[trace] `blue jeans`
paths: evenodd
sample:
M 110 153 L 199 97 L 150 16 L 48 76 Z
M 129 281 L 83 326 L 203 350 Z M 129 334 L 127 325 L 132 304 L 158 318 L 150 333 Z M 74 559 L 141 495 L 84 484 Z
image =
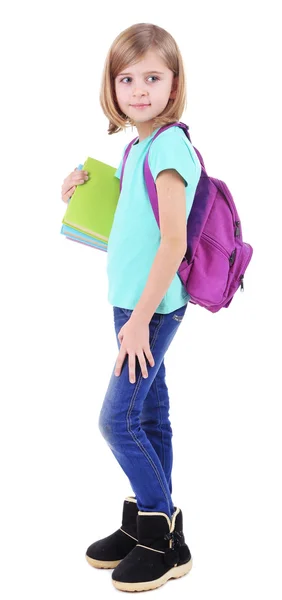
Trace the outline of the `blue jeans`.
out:
M 99 428 L 108 445 L 128 478 L 137 500 L 138 510 L 164 512 L 171 518 L 174 511 L 171 476 L 173 458 L 172 443 L 172 430 L 169 418 L 169 396 L 165 378 L 164 356 L 179 327 L 187 308 L 186 304 L 180 308 L 168 314 L 154 313 L 149 324 L 149 342 L 155 365 L 151 367 L 145 355 L 148 373 L 148 379 L 142 376 L 139 360 L 136 355 L 136 372 L 135 383 L 129 382 L 128 355 L 126 355 L 119 377 L 114 374 L 115 364 L 111 376 L 99 417 Z M 118 347 L 122 346 L 117 337 L 121 328 L 129 319 L 133 311 L 113 306 L 114 322 Z

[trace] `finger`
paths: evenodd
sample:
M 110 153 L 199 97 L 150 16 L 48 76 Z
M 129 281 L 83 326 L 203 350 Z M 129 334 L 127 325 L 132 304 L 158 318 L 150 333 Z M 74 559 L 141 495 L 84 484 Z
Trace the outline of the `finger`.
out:
M 150 348 L 146 350 L 145 349 L 145 353 L 151 367 L 154 367 L 155 365 L 155 363 L 154 358 L 150 349 Z
M 63 185 L 62 186 L 62 191 L 61 196 L 63 201 L 67 203 L 68 200 L 74 192 L 77 185 L 81 185 L 82 184 L 86 181 L 88 180 L 88 174 L 87 170 L 82 172 L 78 169 L 76 173 L 74 172 L 69 175 L 64 181 Z
M 151 352 L 150 348 L 146 350 L 145 349 L 146 356 L 149 362 L 151 367 L 153 367 L 155 364 L 153 356 Z
M 62 199 L 66 194 L 70 195 L 70 189 L 71 191 L 74 187 L 75 189 L 75 182 L 68 178 L 65 179 L 64 182 L 61 188 L 61 191 Z
M 144 378 L 147 378 L 148 376 L 148 374 L 146 362 L 143 351 L 137 354 L 141 369 L 142 374 Z
M 119 331 L 118 336 L 119 341 L 122 342 L 123 336 L 124 335 L 123 332 L 124 326 L 122 326 Z
M 80 169 L 77 167 L 75 167 L 74 171 L 78 171 L 83 174 L 88 175 L 88 171 L 87 170 L 83 170 L 81 167 Z
M 84 180 L 79 180 L 75 182 L 72 182 L 74 181 L 67 183 L 63 184 L 61 190 L 62 199 L 65 197 L 69 198 L 73 193 L 78 185 L 84 183 Z
M 76 186 L 74 186 L 72 187 L 64 193 L 63 194 L 63 191 L 61 196 L 63 201 L 67 203 L 69 199 L 73 194 L 76 188 Z
M 71 173 L 64 179 L 62 189 L 63 187 L 63 192 L 66 193 L 68 189 L 69 189 L 76 183 L 83 183 L 83 182 L 88 180 L 88 171 L 82 171 L 77 169 Z
M 114 374 L 117 376 L 119 376 L 122 368 L 123 363 L 125 358 L 126 352 L 124 349 L 121 349 L 116 362 Z
M 128 360 L 129 368 L 129 380 L 131 383 L 135 383 L 135 362 L 136 358 L 135 357 L 135 353 L 130 353 L 129 356 L 129 362 Z
M 72 175 L 69 180 L 68 177 L 63 184 L 62 188 L 62 192 L 63 194 L 67 193 L 69 189 L 71 189 L 75 184 L 75 186 L 84 184 L 88 179 L 88 176 L 79 174 L 79 175 L 72 174 Z
M 88 180 L 88 175 L 83 172 L 79 171 L 78 171 L 72 174 L 72 181 L 74 181 L 78 182 L 83 183 Z

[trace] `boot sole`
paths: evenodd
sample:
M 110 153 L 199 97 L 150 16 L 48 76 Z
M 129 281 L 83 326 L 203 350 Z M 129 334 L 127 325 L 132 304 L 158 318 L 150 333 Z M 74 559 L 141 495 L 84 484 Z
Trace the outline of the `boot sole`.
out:
M 88 563 L 93 567 L 103 569 L 112 569 L 116 567 L 121 561 L 122 560 L 110 561 L 103 561 L 91 558 L 86 554 L 85 556 Z
M 161 577 L 157 579 L 152 581 L 142 582 L 129 583 L 112 580 L 113 585 L 118 589 L 122 591 L 145 591 L 155 589 L 161 586 L 166 583 L 170 579 L 175 578 L 179 578 L 187 574 L 191 570 L 192 566 L 192 557 L 188 562 L 180 566 L 174 567 L 167 572 Z

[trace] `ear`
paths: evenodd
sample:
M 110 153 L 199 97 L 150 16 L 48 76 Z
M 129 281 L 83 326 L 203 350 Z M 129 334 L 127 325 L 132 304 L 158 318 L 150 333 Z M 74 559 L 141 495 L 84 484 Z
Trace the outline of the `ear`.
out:
M 178 83 L 178 77 L 174 77 L 173 79 L 171 91 L 170 95 L 170 99 L 175 99 L 177 91 Z

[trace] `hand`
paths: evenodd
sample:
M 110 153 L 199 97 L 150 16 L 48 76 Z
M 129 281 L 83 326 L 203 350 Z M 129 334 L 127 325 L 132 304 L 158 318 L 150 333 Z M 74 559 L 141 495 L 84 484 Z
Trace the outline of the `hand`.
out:
M 61 190 L 61 198 L 66 204 L 69 199 L 73 194 L 78 184 L 82 184 L 88 180 L 88 172 L 86 171 L 80 170 L 76 168 L 73 172 L 68 175 L 64 181 Z
M 149 340 L 149 325 L 136 320 L 131 316 L 130 318 L 120 330 L 118 336 L 121 345 L 114 372 L 115 376 L 119 376 L 126 354 L 129 354 L 129 380 L 131 383 L 135 383 L 136 354 L 138 357 L 143 377 L 147 379 L 148 375 L 144 351 L 152 368 L 154 365 L 154 359 L 150 349 Z

